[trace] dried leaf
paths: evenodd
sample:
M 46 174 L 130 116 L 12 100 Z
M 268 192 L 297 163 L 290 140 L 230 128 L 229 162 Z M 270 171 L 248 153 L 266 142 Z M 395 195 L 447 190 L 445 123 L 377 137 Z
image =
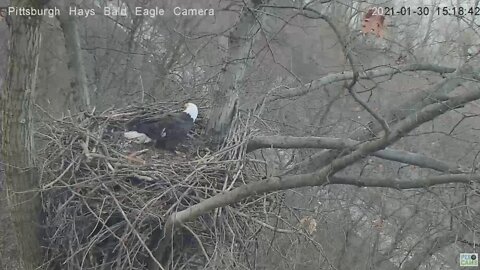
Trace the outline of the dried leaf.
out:
M 380 218 L 378 219 L 377 219 L 373 221 L 372 220 L 372 225 L 375 229 L 380 231 L 383 230 L 384 226 L 384 220 Z
M 311 234 L 316 231 L 317 224 L 315 219 L 313 217 L 309 216 L 308 216 L 306 217 L 305 217 L 300 220 L 300 224 L 302 228 L 306 230 L 308 234 Z
M 374 11 L 373 9 L 369 9 L 369 11 L 365 14 L 362 25 L 362 32 L 366 34 L 371 33 L 376 34 L 377 37 L 383 37 L 384 35 L 384 26 L 385 16 L 383 15 L 373 15 Z

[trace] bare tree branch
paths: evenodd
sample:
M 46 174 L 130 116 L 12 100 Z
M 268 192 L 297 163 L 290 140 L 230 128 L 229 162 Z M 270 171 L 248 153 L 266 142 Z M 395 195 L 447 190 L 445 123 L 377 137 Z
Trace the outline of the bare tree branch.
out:
M 311 148 L 334 149 L 342 150 L 348 148 L 353 148 L 360 144 L 360 142 L 349 139 L 345 139 L 326 137 L 304 137 L 282 136 L 257 136 L 250 140 L 247 147 L 247 153 L 262 148 L 279 148 L 284 149 L 297 148 Z M 440 160 L 420 154 L 406 151 L 391 149 L 386 149 L 375 152 L 371 155 L 384 159 L 399 162 L 448 173 L 465 173 L 469 171 L 455 164 Z
M 327 75 L 319 79 L 299 87 L 284 89 L 274 92 L 270 98 L 270 101 L 287 98 L 291 98 L 303 95 L 322 87 L 337 82 L 353 79 L 353 71 L 346 71 Z M 408 65 L 400 65 L 368 70 L 359 74 L 359 79 L 368 79 L 385 76 L 391 76 L 400 73 L 410 71 L 429 71 L 439 73 L 453 73 L 456 69 L 454 68 L 441 66 L 430 64 L 410 64 Z
M 356 150 L 349 154 L 338 158 L 334 160 L 327 166 L 313 173 L 276 177 L 272 177 L 266 180 L 252 183 L 239 187 L 231 191 L 221 193 L 198 204 L 188 208 L 171 216 L 170 227 L 175 223 L 181 223 L 195 218 L 204 213 L 212 210 L 241 200 L 252 195 L 275 191 L 308 186 L 317 186 L 327 184 L 330 176 L 368 155 L 384 148 L 388 145 L 398 140 L 409 132 L 422 124 L 431 120 L 438 116 L 463 104 L 480 98 L 480 90 L 478 89 L 452 98 L 445 102 L 429 105 L 417 113 L 399 122 L 389 135 L 384 138 L 362 143 Z
M 421 250 L 417 251 L 411 259 L 401 266 L 400 270 L 412 270 L 419 269 L 422 263 L 429 259 L 435 253 L 449 245 L 455 242 L 457 238 L 460 233 L 451 231 L 439 236 L 434 238 L 427 241 L 422 245 Z
M 480 69 L 474 69 L 469 65 L 467 64 L 461 67 L 450 76 L 439 83 L 430 90 L 418 93 L 404 103 L 387 113 L 385 118 L 390 125 L 408 117 L 415 117 L 416 113 L 423 108 L 425 108 L 432 104 L 441 104 L 442 101 L 448 100 L 447 94 L 451 92 L 468 80 L 477 77 Z M 322 151 L 312 156 L 302 164 L 299 164 L 298 168 L 307 166 L 320 161 L 325 164 L 325 162 L 333 159 L 339 154 L 334 151 Z M 352 135 L 349 138 L 361 141 L 362 140 L 367 140 L 370 138 L 383 128 L 379 125 L 376 124 L 368 130 L 360 130 Z
M 430 121 L 442 114 L 459 106 L 474 100 L 480 99 L 480 89 L 477 89 L 451 98 L 445 102 L 429 105 L 424 108 L 414 115 L 412 115 L 401 121 L 392 129 L 390 133 L 382 138 L 360 144 L 357 149 L 346 155 L 335 159 L 329 164 L 312 173 L 295 175 L 279 176 L 274 176 L 262 181 L 254 182 L 241 186 L 230 191 L 223 192 L 177 213 L 172 214 L 168 219 L 164 228 L 165 235 L 159 244 L 159 248 L 155 253 L 157 258 L 162 258 L 169 247 L 169 242 L 177 228 L 183 223 L 197 218 L 201 215 L 217 208 L 232 204 L 251 196 L 277 191 L 309 186 L 319 186 L 331 183 L 330 178 L 339 171 L 351 165 L 366 156 L 382 149 L 395 142 L 414 129 L 424 123 Z
M 478 76 L 479 69 L 473 69 L 471 64 L 467 63 L 455 70 L 450 68 L 428 65 L 431 69 L 439 71 L 449 71 L 443 73 L 454 73 L 436 85 L 431 89 L 427 91 L 422 91 L 416 94 L 403 103 L 387 113 L 382 119 L 385 119 L 386 123 L 391 125 L 413 114 L 431 104 L 447 100 L 448 94 L 454 90 L 459 86 L 465 83 L 470 79 L 478 80 Z M 326 164 L 339 154 L 335 151 L 322 151 L 312 156 L 307 160 L 295 168 L 307 167 L 310 164 L 318 163 Z M 370 138 L 383 129 L 385 129 L 385 123 L 380 122 L 380 124 L 376 123 L 370 128 L 354 133 L 350 138 L 361 141 L 366 140 Z M 327 16 L 311 8 L 305 7 L 301 11 L 303 16 L 314 19 L 319 19 L 324 20 L 332 26 Z M 309 91 L 323 85 L 320 84 L 315 86 L 309 85 L 309 89 L 305 90 L 301 88 L 297 91 Z M 298 9 L 298 7 L 288 6 L 280 6 L 277 8 L 285 8 Z M 349 78 L 354 78 L 354 72 L 351 72 Z M 337 35 L 340 42 L 342 38 Z M 336 30 L 335 26 L 331 28 Z M 342 74 L 336 74 L 341 77 Z M 359 74 L 361 79 L 363 75 Z
M 334 22 L 328 17 L 322 18 L 328 23 L 335 33 L 339 41 L 342 46 L 342 49 L 350 65 L 350 67 L 353 72 L 353 78 L 351 83 L 347 87 L 348 91 L 356 102 L 360 104 L 380 125 L 383 129 L 386 135 L 390 134 L 390 129 L 386 120 L 384 119 L 371 108 L 367 103 L 363 101 L 355 91 L 354 87 L 358 80 L 360 72 L 359 67 L 362 65 L 352 53 L 351 49 L 347 43 L 344 37 Z
M 352 185 L 360 187 L 380 187 L 398 189 L 407 189 L 424 188 L 439 185 L 453 183 L 464 183 L 468 184 L 472 182 L 480 182 L 480 175 L 462 174 L 447 174 L 449 175 L 434 176 L 426 178 L 406 180 L 405 179 L 387 178 L 361 178 L 338 176 L 331 176 L 329 184 L 337 184 Z

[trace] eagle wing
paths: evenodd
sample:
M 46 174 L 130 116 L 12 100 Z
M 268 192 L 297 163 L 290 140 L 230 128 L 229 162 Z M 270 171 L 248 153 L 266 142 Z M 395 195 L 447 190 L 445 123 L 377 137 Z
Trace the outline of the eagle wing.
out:
M 128 130 L 137 132 L 142 133 L 153 139 L 158 137 L 164 127 L 168 126 L 168 123 L 172 121 L 175 115 L 170 113 L 169 114 L 165 114 L 159 117 L 153 118 L 136 118 L 134 119 L 126 125 Z
M 146 135 L 150 138 L 156 141 L 156 145 L 161 148 L 174 149 L 176 145 L 185 139 L 188 133 L 193 127 L 193 122 L 188 116 L 186 117 L 184 113 L 170 113 L 154 119 L 134 120 L 127 126 L 129 129 Z
M 189 119 L 185 118 L 183 114 L 179 114 L 173 118 L 165 121 L 157 122 L 157 128 L 160 132 L 158 137 L 155 138 L 157 142 L 157 146 L 169 149 L 174 149 L 178 143 L 182 142 L 186 138 L 188 133 L 193 127 L 193 121 Z

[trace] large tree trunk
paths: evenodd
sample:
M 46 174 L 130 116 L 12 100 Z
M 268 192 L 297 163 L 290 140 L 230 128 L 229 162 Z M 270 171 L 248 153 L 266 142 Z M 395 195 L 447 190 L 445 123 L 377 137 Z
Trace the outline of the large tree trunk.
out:
M 228 40 L 228 44 L 223 44 L 227 52 L 226 63 L 224 68 L 223 81 L 219 88 L 213 92 L 213 108 L 210 114 L 207 130 L 215 142 L 220 142 L 226 135 L 229 129 L 233 119 L 235 111 L 238 105 L 239 96 L 243 91 L 243 82 L 246 70 L 251 60 L 250 52 L 259 26 L 257 22 L 258 20 L 256 10 L 262 1 L 258 0 L 252 0 L 250 7 L 244 7 L 240 20 L 230 33 Z
M 61 11 L 58 19 L 64 35 L 66 52 L 68 59 L 68 63 L 67 65 L 70 72 L 71 82 L 71 92 L 69 96 L 70 98 L 69 102 L 71 107 L 75 111 L 82 111 L 90 108 L 90 95 L 88 86 L 88 82 L 81 50 L 80 37 L 78 31 L 77 21 L 75 16 L 68 15 L 68 4 L 67 7 L 58 7 Z
M 6 193 L 3 187 L 3 179 L 1 179 L 3 172 L 0 163 L 0 269 L 20 269 L 20 260 L 18 254 L 17 242 L 15 237 L 14 228 L 12 223 L 10 217 L 6 200 Z
M 39 186 L 38 179 L 38 173 L 34 163 L 34 155 L 32 113 L 33 96 L 36 83 L 36 71 L 38 62 L 40 39 L 39 25 L 41 17 L 13 16 L 6 18 L 10 28 L 9 55 L 8 71 L 3 94 L 2 107 L 2 136 L 2 159 L 5 164 L 5 184 L 8 207 L 18 243 L 20 254 L 20 259 L 24 269 L 35 269 L 42 261 L 42 254 L 40 246 L 39 227 L 41 208 L 41 201 L 37 190 Z M 37 1 L 14 1 L 16 5 L 21 7 L 32 6 L 38 7 Z M 16 269 L 13 264 L 7 269 Z

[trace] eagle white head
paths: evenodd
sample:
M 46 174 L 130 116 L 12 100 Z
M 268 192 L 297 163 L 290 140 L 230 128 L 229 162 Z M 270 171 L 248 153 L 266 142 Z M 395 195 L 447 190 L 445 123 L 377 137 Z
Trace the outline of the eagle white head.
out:
M 182 111 L 186 113 L 193 119 L 194 123 L 198 115 L 198 109 L 196 105 L 192 103 L 186 103 L 185 105 L 185 109 L 186 110 Z

